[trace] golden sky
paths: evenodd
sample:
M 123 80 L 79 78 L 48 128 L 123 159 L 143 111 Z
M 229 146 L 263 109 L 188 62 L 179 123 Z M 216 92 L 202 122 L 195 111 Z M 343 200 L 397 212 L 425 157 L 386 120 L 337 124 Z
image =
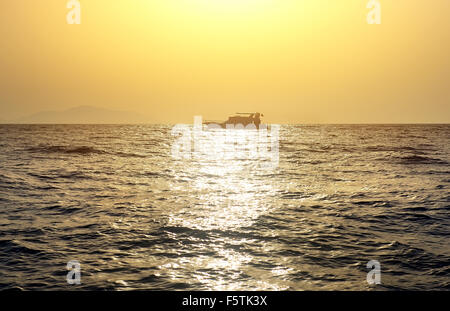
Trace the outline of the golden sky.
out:
M 381 0 L 382 25 L 369 25 L 366 20 L 368 0 L 81 0 L 81 25 L 70 25 L 66 23 L 67 0 L 2 0 L 0 6 L 0 119 L 11 119 L 44 110 L 61 110 L 81 105 L 89 105 L 118 110 L 133 110 L 147 115 L 149 122 L 193 123 L 193 115 L 201 115 L 208 119 L 223 119 L 234 112 L 261 111 L 269 123 L 383 123 L 450 122 L 450 0 Z

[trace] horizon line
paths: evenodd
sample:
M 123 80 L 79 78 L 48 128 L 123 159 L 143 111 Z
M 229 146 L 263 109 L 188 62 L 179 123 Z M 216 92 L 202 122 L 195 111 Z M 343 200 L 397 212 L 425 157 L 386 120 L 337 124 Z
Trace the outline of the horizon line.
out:
M 328 123 L 316 122 L 318 123 L 311 122 L 299 123 L 282 122 L 278 123 L 265 123 L 271 125 L 275 124 L 284 125 L 450 125 L 450 122 L 410 122 L 400 122 L 396 123 L 390 122 L 381 122 L 359 123 Z M 191 123 L 171 123 L 173 122 L 165 123 L 153 122 L 145 123 L 135 122 L 127 123 L 129 122 L 119 123 L 50 123 L 46 122 L 40 123 L 27 123 L 5 122 L 0 121 L 0 125 L 165 125 L 188 124 L 193 124 Z

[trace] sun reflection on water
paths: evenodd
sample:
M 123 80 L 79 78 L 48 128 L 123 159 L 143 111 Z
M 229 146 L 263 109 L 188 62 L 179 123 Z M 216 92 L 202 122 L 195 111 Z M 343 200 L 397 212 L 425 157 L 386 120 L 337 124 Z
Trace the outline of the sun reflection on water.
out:
M 257 166 L 258 159 L 237 159 L 225 157 L 219 160 L 198 157 L 190 160 L 182 160 L 182 165 L 178 165 L 180 178 L 188 181 L 182 185 L 173 184 L 173 189 L 179 190 L 187 188 L 193 199 L 190 205 L 172 210 L 168 218 L 169 226 L 187 228 L 207 233 L 208 238 L 201 240 L 193 238 L 196 242 L 192 247 L 201 249 L 207 254 L 195 257 L 179 257 L 169 264 L 172 268 L 174 264 L 192 272 L 192 278 L 184 282 L 198 282 L 205 288 L 216 290 L 236 290 L 244 288 L 250 289 L 249 284 L 255 289 L 266 289 L 275 290 L 287 288 L 270 282 L 270 277 L 257 275 L 256 269 L 251 270 L 251 263 L 256 259 L 250 253 L 240 251 L 239 248 L 253 241 L 241 233 L 246 228 L 250 228 L 261 216 L 269 213 L 273 207 L 270 202 L 270 198 L 275 196 L 276 189 L 270 179 L 263 176 L 271 173 Z M 177 269 L 168 269 L 163 269 L 173 280 L 177 280 L 186 274 Z M 246 141 L 246 134 L 254 137 L 254 133 L 239 131 L 240 139 Z M 270 276 L 279 275 L 283 271 L 282 267 L 276 271 L 266 271 Z M 214 135 L 218 132 L 212 132 L 207 135 Z

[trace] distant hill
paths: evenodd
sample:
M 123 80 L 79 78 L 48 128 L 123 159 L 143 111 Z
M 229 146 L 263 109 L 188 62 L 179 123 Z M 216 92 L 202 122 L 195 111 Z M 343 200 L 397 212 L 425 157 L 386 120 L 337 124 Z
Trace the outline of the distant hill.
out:
M 57 111 L 42 111 L 20 119 L 16 120 L 17 123 L 28 124 L 108 124 L 141 123 L 149 123 L 149 121 L 144 115 L 129 111 L 118 111 L 95 107 L 89 106 L 79 106 L 67 110 Z
M 7 120 L 0 118 L 0 124 L 8 124 L 12 122 L 9 120 Z

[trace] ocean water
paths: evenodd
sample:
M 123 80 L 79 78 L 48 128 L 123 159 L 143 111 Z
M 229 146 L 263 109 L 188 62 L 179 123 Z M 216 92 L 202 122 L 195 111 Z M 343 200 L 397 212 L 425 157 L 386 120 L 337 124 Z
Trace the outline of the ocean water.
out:
M 51 290 L 311 290 L 450 290 L 450 125 L 352 125 L 282 126 L 279 135 L 279 166 L 269 171 L 253 165 L 259 160 L 241 158 L 227 159 L 173 158 L 171 150 L 176 138 L 168 125 L 0 125 L 0 289 Z M 66 263 L 72 260 L 80 261 L 81 268 L 81 285 L 68 285 Z M 381 266 L 381 284 L 374 287 L 366 282 L 369 260 L 378 260 Z

